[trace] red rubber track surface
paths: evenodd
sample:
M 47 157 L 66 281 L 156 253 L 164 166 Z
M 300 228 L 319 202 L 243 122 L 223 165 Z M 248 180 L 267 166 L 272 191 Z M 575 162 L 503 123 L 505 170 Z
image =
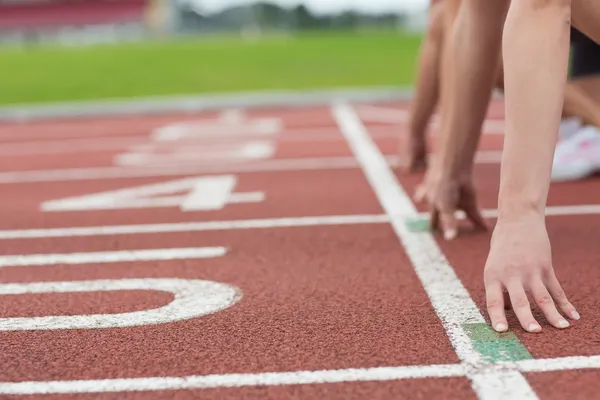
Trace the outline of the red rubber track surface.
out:
M 278 118 L 281 128 L 274 134 L 257 132 L 223 138 L 208 136 L 193 144 L 231 146 L 249 140 L 269 141 L 275 153 L 261 160 L 219 160 L 208 166 L 202 159 L 184 161 L 194 172 L 154 173 L 163 167 L 115 165 L 116 157 L 152 143 L 151 133 L 168 124 L 216 122 L 222 114 L 213 113 L 60 120 L 0 125 L 0 181 L 2 197 L 0 249 L 0 284 L 15 283 L 165 278 L 210 280 L 234 286 L 244 295 L 227 309 L 187 320 L 136 327 L 0 331 L 0 390 L 2 382 L 51 381 L 331 370 L 363 368 L 456 364 L 460 362 L 400 242 L 388 223 L 268 227 L 249 229 L 162 231 L 108 235 L 58 236 L 39 232 L 30 238 L 22 238 L 23 232 L 37 229 L 254 220 L 385 214 L 375 194 L 355 160 L 328 107 L 244 111 L 246 121 Z M 545 323 L 543 335 L 530 335 L 519 329 L 512 313 L 509 323 L 534 358 L 600 355 L 598 286 L 599 282 L 597 236 L 600 214 L 548 216 L 557 275 L 583 317 L 571 329 L 559 332 Z M 418 378 L 373 382 L 352 382 L 130 392 L 33 395 L 6 398 L 87 399 L 229 398 L 460 399 L 477 398 L 467 377 Z M 237 178 L 234 193 L 262 192 L 261 201 L 230 203 L 212 211 L 185 211 L 175 206 L 108 210 L 42 211 L 41 205 L 51 200 L 217 174 L 221 168 Z M 103 292 L 0 294 L 0 318 L 130 313 L 159 308 L 174 302 L 173 293 L 150 290 L 124 290 Z M 126 260 L 70 264 L 62 261 L 45 265 L 2 265 L 3 256 L 126 251 L 223 246 L 227 254 L 213 258 Z M 481 311 L 485 311 L 482 272 L 489 245 L 490 233 L 472 234 L 465 223 L 463 235 L 451 243 L 437 241 Z M 393 162 L 405 131 L 406 104 L 354 105 L 358 115 L 383 154 Z M 541 399 L 576 398 L 600 398 L 594 389 L 600 374 L 597 370 L 525 373 L 525 377 Z M 495 209 L 503 135 L 486 132 L 480 145 L 482 159 L 475 168 L 482 208 Z M 552 185 L 548 206 L 594 205 L 600 203 L 600 180 Z M 411 194 L 423 175 L 407 175 L 396 169 L 397 180 Z M 488 115 L 493 124 L 502 124 L 503 112 L 499 104 L 493 104 Z M 164 154 L 181 151 L 181 146 L 166 143 L 157 145 Z M 123 172 L 123 178 L 104 171 L 116 168 Z M 94 168 L 94 177 L 84 177 Z

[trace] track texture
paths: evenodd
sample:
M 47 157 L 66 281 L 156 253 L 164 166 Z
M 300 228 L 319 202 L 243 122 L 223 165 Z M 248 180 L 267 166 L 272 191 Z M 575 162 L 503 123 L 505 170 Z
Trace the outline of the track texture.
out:
M 50 121 L 0 125 L 0 184 L 3 188 L 0 269 L 0 398 L 89 399 L 159 399 L 308 398 L 349 399 L 471 399 L 479 398 L 464 372 L 447 372 L 461 363 L 406 253 L 392 229 L 376 194 L 362 171 L 329 108 L 291 108 L 213 113 Z M 600 208 L 572 208 L 548 219 L 557 273 L 584 318 L 562 333 L 546 325 L 543 335 L 530 335 L 514 327 L 514 333 L 534 359 L 600 355 L 598 282 L 596 228 L 600 222 Z M 410 195 L 423 176 L 407 176 L 396 169 L 398 141 L 405 133 L 406 104 L 352 105 L 370 137 L 395 170 L 398 181 Z M 485 310 L 482 271 L 490 235 L 466 233 L 453 243 L 437 242 L 480 310 Z M 600 363 L 593 368 L 570 371 L 524 372 L 525 378 L 540 399 L 600 398 L 595 389 Z M 486 209 L 495 209 L 502 142 L 503 111 L 497 103 L 491 107 L 476 171 L 481 204 Z M 600 180 L 552 185 L 549 207 L 600 205 Z M 217 282 L 237 294 L 227 300 L 202 300 L 211 294 L 187 289 L 152 289 L 152 282 Z M 37 292 L 24 284 L 62 282 L 86 285 L 90 281 L 108 282 L 106 290 L 63 291 L 55 287 Z M 393 378 L 381 367 L 409 367 L 408 376 Z M 179 318 L 177 313 L 192 310 L 199 301 L 210 312 Z M 26 327 L 39 317 L 53 317 L 46 329 Z M 111 327 L 98 328 L 94 323 L 121 314 Z M 83 327 L 74 329 L 67 318 L 87 317 Z M 323 371 L 304 382 L 298 371 Z M 434 366 L 439 376 L 418 372 L 422 366 Z M 165 383 L 165 377 L 190 379 L 187 383 Z M 111 380 L 104 384 L 85 385 L 87 380 Z M 122 283 L 139 281 L 139 288 L 122 287 Z M 211 375 L 207 384 L 188 383 Z M 154 311 L 160 315 L 150 322 L 144 318 Z M 50 381 L 71 382 L 65 386 L 45 384 Z M 181 308 L 162 312 L 175 303 Z M 135 326 L 119 326 L 136 320 Z M 242 383 L 257 378 L 259 383 Z

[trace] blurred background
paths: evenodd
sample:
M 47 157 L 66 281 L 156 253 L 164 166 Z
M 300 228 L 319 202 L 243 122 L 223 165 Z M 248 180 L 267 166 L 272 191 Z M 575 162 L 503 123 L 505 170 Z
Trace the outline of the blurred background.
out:
M 178 94 L 196 94 L 240 91 L 306 89 L 373 86 L 410 86 L 414 78 L 416 56 L 425 25 L 428 0 L 273 0 L 269 1 L 231 0 L 0 0 L 0 103 L 5 104 L 84 100 Z

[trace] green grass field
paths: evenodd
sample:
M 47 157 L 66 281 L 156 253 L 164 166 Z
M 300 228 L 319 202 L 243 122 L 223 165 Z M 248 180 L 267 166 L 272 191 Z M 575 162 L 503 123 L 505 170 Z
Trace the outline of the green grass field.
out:
M 191 94 L 274 89 L 313 89 L 337 87 L 383 85 L 411 85 L 415 71 L 415 61 L 421 36 L 388 31 L 352 33 L 313 33 L 295 37 L 267 37 L 255 42 L 244 41 L 239 38 L 197 39 L 71 48 L 60 47 L 0 48 L 0 104 L 31 103 L 178 94 Z

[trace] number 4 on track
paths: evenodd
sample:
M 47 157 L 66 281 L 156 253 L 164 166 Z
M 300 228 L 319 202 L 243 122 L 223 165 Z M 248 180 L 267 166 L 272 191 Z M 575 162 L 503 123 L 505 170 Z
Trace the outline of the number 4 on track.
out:
M 49 201 L 41 204 L 41 210 L 49 212 L 56 211 L 78 211 L 165 207 L 177 207 L 183 211 L 202 211 L 219 210 L 232 203 L 238 203 L 259 202 L 264 200 L 264 192 L 233 193 L 236 183 L 236 177 L 232 175 L 221 175 L 206 177 L 195 177 L 129 188 Z

